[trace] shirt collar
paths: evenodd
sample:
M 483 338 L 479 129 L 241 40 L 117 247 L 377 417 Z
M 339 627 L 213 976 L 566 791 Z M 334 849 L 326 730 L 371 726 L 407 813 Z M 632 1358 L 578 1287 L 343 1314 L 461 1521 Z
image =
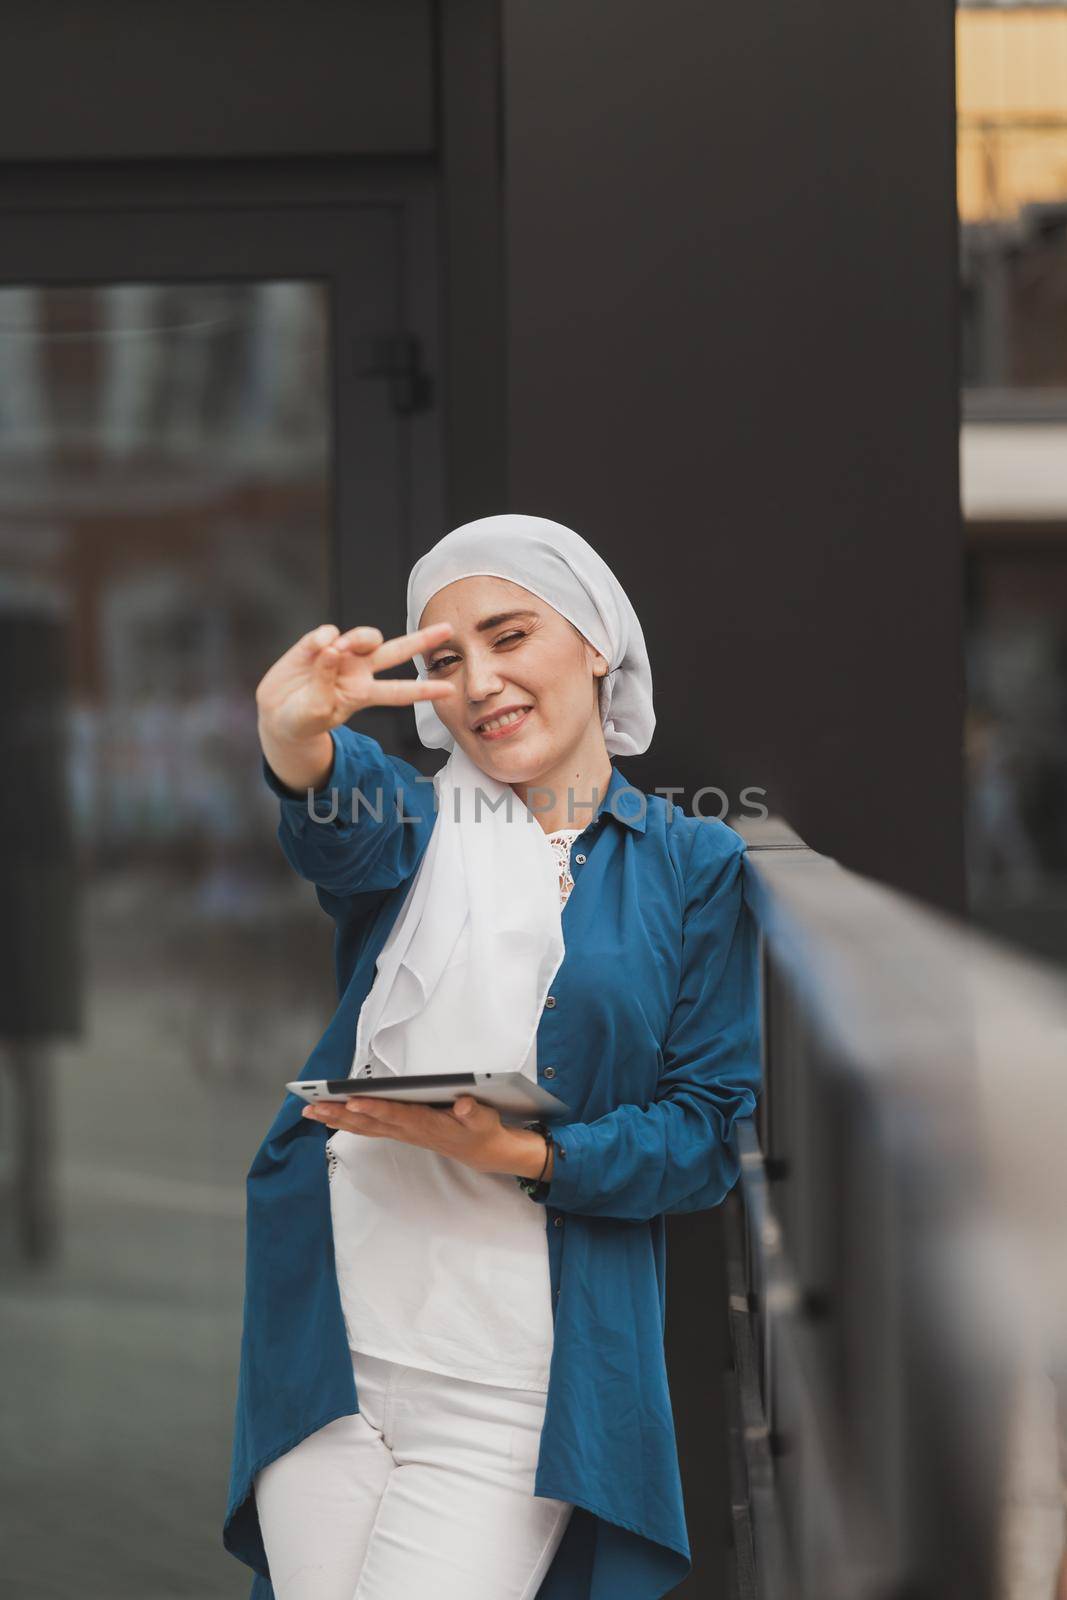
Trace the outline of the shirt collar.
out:
M 598 821 L 602 811 L 619 823 L 639 833 L 646 832 L 647 796 L 630 785 L 624 774 L 612 763 L 612 774 L 603 797 L 592 820 Z

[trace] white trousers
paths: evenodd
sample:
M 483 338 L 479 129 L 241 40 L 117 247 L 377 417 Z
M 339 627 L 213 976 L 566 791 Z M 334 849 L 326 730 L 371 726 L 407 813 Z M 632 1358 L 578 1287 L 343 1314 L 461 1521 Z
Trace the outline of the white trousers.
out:
M 533 1600 L 563 1536 L 572 1505 L 534 1495 L 533 1486 L 546 1398 L 543 1392 L 514 1390 L 411 1367 L 356 1351 L 352 1356 L 360 1413 L 343 1416 L 310 1435 L 256 1475 L 253 1488 L 276 1600 L 407 1600 L 423 1595 L 439 1600 Z

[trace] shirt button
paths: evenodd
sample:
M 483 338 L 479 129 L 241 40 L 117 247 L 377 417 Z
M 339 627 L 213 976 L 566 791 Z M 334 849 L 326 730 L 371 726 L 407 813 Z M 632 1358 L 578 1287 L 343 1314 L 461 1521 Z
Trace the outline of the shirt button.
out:
M 564 1218 L 560 1215 L 557 1215 L 554 1219 L 554 1226 L 558 1227 L 562 1226 Z
M 587 858 L 585 854 L 579 853 L 574 857 L 576 864 L 580 865 L 585 864 Z
M 552 996 L 548 996 L 544 1003 L 546 1009 L 551 1009 L 555 1007 L 556 1003 L 556 999 Z
M 552 1066 L 546 1066 L 544 1069 L 544 1076 L 550 1079 L 554 1078 L 556 1074 L 556 1069 Z

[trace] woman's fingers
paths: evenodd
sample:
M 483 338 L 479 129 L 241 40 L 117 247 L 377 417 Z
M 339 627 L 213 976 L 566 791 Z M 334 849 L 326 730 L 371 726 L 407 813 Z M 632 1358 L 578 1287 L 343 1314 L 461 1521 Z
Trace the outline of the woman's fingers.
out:
M 313 670 L 322 665 L 334 666 L 347 649 L 355 653 L 371 651 L 381 643 L 382 635 L 379 629 L 368 626 L 358 626 L 342 636 L 335 623 L 321 625 L 302 636 L 280 657 L 270 670 L 280 680 L 287 680 L 293 671 Z
M 396 1136 L 388 1131 L 373 1117 L 346 1111 L 339 1107 L 326 1112 L 314 1111 L 309 1107 L 302 1114 L 311 1120 L 318 1121 L 335 1130 L 346 1131 L 370 1137 L 391 1137 Z
M 375 649 L 382 644 L 384 637 L 380 629 L 371 625 L 358 625 L 340 636 L 333 642 L 339 650 L 365 654 Z
M 287 651 L 279 659 L 279 664 L 283 662 L 294 665 L 309 664 L 325 646 L 335 640 L 339 632 L 338 628 L 333 624 L 323 624 L 305 634 Z
M 311 659 L 310 668 L 312 672 L 326 672 L 334 674 L 344 658 L 344 652 L 338 649 L 335 641 L 330 641 L 321 647 Z
M 382 680 L 373 679 L 374 704 L 384 706 L 401 706 L 424 700 L 447 700 L 452 698 L 456 692 L 454 686 L 447 682 L 436 683 L 423 680 L 405 679 Z
M 312 1120 L 322 1121 L 328 1125 L 371 1136 L 384 1137 L 422 1146 L 435 1147 L 442 1130 L 441 1114 L 430 1107 L 393 1101 L 362 1098 L 353 1103 L 321 1102 L 304 1108 L 302 1114 Z
M 414 655 L 441 643 L 448 635 L 451 625 L 445 621 L 392 639 L 382 644 L 373 654 L 372 671 L 377 672 L 409 660 Z
M 320 652 L 336 637 L 338 630 L 334 624 L 323 624 L 302 636 L 270 666 L 257 687 L 257 699 L 262 704 L 271 705 L 286 692 L 293 681 L 299 681 L 313 665 Z
M 381 679 L 375 675 L 409 658 L 417 651 L 429 649 L 447 635 L 450 625 L 442 622 L 381 644 L 381 630 L 363 626 L 350 630 L 325 648 L 323 655 L 351 663 L 351 675 L 342 672 L 337 684 L 342 694 L 348 693 L 361 703 L 382 706 L 406 706 L 424 700 L 447 700 L 453 698 L 456 691 L 451 683 L 426 679 Z
M 342 634 L 335 624 L 327 623 L 308 631 L 281 656 L 276 664 L 309 665 L 329 644 L 339 651 L 360 654 L 376 654 L 374 671 L 390 667 L 410 658 L 424 647 L 440 641 L 448 635 L 449 623 L 440 623 L 384 642 L 382 631 L 374 625 L 357 625 Z
M 450 623 L 439 623 L 384 642 L 382 631 L 374 625 L 358 625 L 342 633 L 330 622 L 307 632 L 274 663 L 256 689 L 261 716 L 278 716 L 287 706 L 290 724 L 299 716 L 301 732 L 316 731 L 323 716 L 335 721 L 365 706 L 407 706 L 423 700 L 448 700 L 457 693 L 453 684 L 425 679 L 379 679 L 374 675 L 436 645 L 448 635 Z M 286 728 L 286 737 L 294 737 L 293 726 Z
M 310 1105 L 303 1108 L 302 1115 L 363 1137 L 385 1138 L 434 1151 L 478 1170 L 503 1172 L 510 1169 L 502 1160 L 500 1135 L 502 1124 L 499 1112 L 466 1096 L 457 1097 L 449 1109 L 356 1095 L 342 1104 L 338 1102 Z

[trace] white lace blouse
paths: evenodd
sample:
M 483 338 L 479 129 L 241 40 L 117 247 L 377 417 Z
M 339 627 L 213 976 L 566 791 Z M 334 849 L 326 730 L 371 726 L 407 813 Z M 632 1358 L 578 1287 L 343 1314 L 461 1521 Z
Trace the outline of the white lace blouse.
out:
M 507 1387 L 546 1391 L 553 1338 L 545 1210 L 522 1191 L 512 1175 L 478 1173 L 447 1157 L 390 1139 L 369 1139 L 339 1131 L 326 1140 L 336 1271 L 350 1348 L 407 1365 Z M 575 885 L 570 870 L 570 849 L 581 828 L 568 828 L 546 835 L 559 863 L 561 908 Z

